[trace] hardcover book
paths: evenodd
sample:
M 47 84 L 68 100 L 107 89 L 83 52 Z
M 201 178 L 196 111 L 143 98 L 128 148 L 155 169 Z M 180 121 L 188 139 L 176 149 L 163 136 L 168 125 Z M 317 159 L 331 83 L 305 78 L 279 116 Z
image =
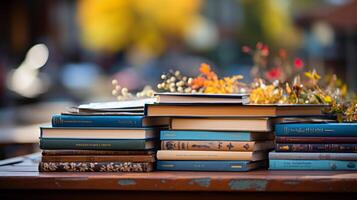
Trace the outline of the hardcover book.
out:
M 255 161 L 264 160 L 268 158 L 268 153 L 265 151 L 249 152 L 245 152 L 223 151 L 193 151 L 173 150 L 159 150 L 157 153 L 157 159 L 160 160 L 236 160 Z
M 304 137 L 356 137 L 357 135 L 357 123 L 303 123 L 300 123 L 296 124 L 276 124 L 275 127 L 276 136 L 283 136 Z
M 240 141 L 195 141 L 173 140 L 167 140 L 165 141 L 161 141 L 161 149 L 164 150 L 187 150 L 210 151 L 256 151 L 273 149 L 274 147 L 274 141 L 246 141 L 248 142 Z
M 245 94 L 214 94 L 192 93 L 173 93 L 169 92 L 171 93 L 157 93 L 154 95 L 158 96 L 158 102 L 161 103 L 233 103 L 244 104 L 249 103 L 249 95 Z
M 251 162 L 249 161 L 157 161 L 157 170 L 168 171 L 228 171 L 235 172 L 246 171 L 250 171 L 250 170 L 266 166 L 266 162 L 264 161 Z
M 283 144 L 279 143 L 276 146 L 275 150 L 278 152 L 357 152 L 357 144 L 295 144 L 287 143 Z
M 255 105 L 247 104 L 249 105 L 234 104 L 192 104 L 185 103 L 171 104 L 173 103 L 167 104 L 161 103 L 159 104 L 147 104 L 145 107 L 145 116 L 164 116 L 205 117 L 213 117 L 211 116 L 220 117 L 267 117 L 290 116 L 319 116 L 323 114 L 322 111 L 327 105 L 316 105 L 312 104 L 292 105 Z
M 55 127 L 117 127 L 134 128 L 138 128 L 156 126 L 168 126 L 169 122 L 169 119 L 164 117 L 155 117 L 133 116 L 122 116 L 108 115 L 96 116 L 66 115 L 63 114 L 59 115 L 52 115 L 52 126 Z
M 42 150 L 42 155 L 45 156 L 54 156 L 73 155 L 79 155 L 90 156 L 95 155 L 93 156 L 100 155 L 151 155 L 155 154 L 155 151 L 151 150 L 129 150 L 131 151 L 125 150 L 113 150 L 115 151 L 107 150 L 77 150 L 73 149 L 73 150 L 68 149 L 64 149 L 50 150 L 44 149 L 46 150 Z
M 274 139 L 274 135 L 273 133 L 269 133 L 247 132 L 241 132 L 219 131 L 188 131 L 166 130 L 162 130 L 160 133 L 160 139 L 163 140 L 196 140 L 200 141 L 204 140 L 209 141 L 245 141 L 266 140 L 270 140 Z
M 348 143 L 353 144 L 357 144 L 357 137 L 297 137 L 283 136 L 279 136 L 277 137 L 276 138 L 276 143 L 343 143 L 347 144 Z
M 103 155 L 97 156 L 89 155 L 91 156 L 77 155 L 68 155 L 64 156 L 42 156 L 41 161 L 44 162 L 155 162 L 155 156 L 153 155 Z
M 141 150 L 152 149 L 156 147 L 156 141 L 152 140 L 128 139 L 129 140 L 107 139 L 62 139 L 44 138 L 40 138 L 40 149 L 65 149 L 96 150 Z
M 278 160 L 342 160 L 353 161 L 357 161 L 357 154 L 355 153 L 314 153 L 310 152 L 308 153 L 304 153 L 298 152 L 300 153 L 290 152 L 270 152 L 269 155 L 269 159 Z
M 227 118 L 228 117 L 222 118 L 208 118 L 194 117 L 196 118 L 189 117 L 185 118 L 181 117 L 179 118 L 172 118 L 170 125 L 171 129 L 176 130 L 203 130 L 226 131 L 249 131 L 264 132 L 268 132 L 272 130 L 272 126 L 274 123 L 275 119 L 263 118 L 231 118 L 233 117 Z
M 357 170 L 357 161 L 352 161 L 330 160 L 269 160 L 269 169 L 272 170 L 328 170 L 332 171 L 337 170 L 349 170 L 353 171 Z
M 42 138 L 73 139 L 147 139 L 154 138 L 159 136 L 159 129 L 149 128 L 115 128 L 105 127 L 107 128 L 101 127 L 91 127 L 90 129 L 83 127 L 40 127 L 41 132 L 40 134 Z
M 148 172 L 153 171 L 153 163 L 149 162 L 40 162 L 39 167 L 39 172 Z

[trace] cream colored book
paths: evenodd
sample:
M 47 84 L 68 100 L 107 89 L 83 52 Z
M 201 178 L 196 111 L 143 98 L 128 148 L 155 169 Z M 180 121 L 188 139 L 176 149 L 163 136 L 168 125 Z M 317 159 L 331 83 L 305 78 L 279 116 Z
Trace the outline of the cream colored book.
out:
M 254 161 L 265 160 L 268 156 L 268 152 L 264 151 L 250 152 L 241 152 L 219 151 L 192 151 L 172 150 L 159 150 L 157 153 L 157 159 L 160 160 L 235 160 Z

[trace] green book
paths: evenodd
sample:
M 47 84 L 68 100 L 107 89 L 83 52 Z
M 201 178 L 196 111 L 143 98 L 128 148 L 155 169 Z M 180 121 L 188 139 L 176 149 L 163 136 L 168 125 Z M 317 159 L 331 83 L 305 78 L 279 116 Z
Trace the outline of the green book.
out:
M 115 139 L 64 139 L 44 138 L 40 138 L 40 149 L 69 149 L 92 150 L 145 150 L 152 149 L 156 147 L 156 140 L 134 139 L 121 139 L 123 140 Z

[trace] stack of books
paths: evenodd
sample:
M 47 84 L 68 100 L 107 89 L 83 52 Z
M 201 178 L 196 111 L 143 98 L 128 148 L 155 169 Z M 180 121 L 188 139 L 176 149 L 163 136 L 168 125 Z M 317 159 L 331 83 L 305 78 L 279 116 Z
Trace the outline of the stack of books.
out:
M 269 154 L 269 168 L 273 170 L 357 170 L 357 123 L 289 123 L 287 124 L 277 124 L 275 129 L 276 135 L 276 151 Z
M 248 101 L 247 95 L 219 95 L 197 94 L 178 94 L 162 93 L 157 95 L 159 96 L 159 103 L 147 105 L 145 111 L 146 116 L 167 116 L 171 117 L 169 129 L 160 132 L 161 148 L 157 153 L 157 170 L 192 171 L 247 171 L 261 167 L 265 167 L 267 162 L 269 150 L 274 149 L 274 142 L 273 125 L 279 120 L 278 116 L 313 115 L 321 115 L 321 106 L 303 106 L 295 107 L 288 105 L 281 106 L 275 105 L 245 105 Z
M 160 130 L 168 125 L 168 119 L 160 117 L 146 117 L 142 115 L 144 103 L 140 106 L 126 105 L 122 107 L 95 104 L 88 107 L 84 106 L 80 106 L 76 112 L 71 112 L 52 116 L 52 126 L 41 126 L 40 147 L 43 150 L 42 155 L 42 159 L 39 165 L 39 172 L 146 172 L 154 170 L 155 158 L 155 151 L 158 147 L 158 139 Z

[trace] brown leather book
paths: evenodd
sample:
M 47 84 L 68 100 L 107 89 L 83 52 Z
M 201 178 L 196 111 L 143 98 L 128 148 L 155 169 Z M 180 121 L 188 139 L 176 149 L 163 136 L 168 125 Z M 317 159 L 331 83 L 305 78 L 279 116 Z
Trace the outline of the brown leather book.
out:
M 311 104 L 297 105 L 252 105 L 230 104 L 198 104 L 176 103 L 160 103 L 158 104 L 147 104 L 145 107 L 145 114 L 148 116 L 186 116 L 194 117 L 199 116 L 204 117 L 208 116 L 241 117 L 266 117 L 289 116 L 311 116 L 322 115 L 322 110 L 328 106 L 324 105 L 315 105 Z
M 43 150 L 42 153 L 43 156 L 52 156 L 57 155 L 55 156 L 66 155 L 148 155 L 155 154 L 155 151 L 151 150 L 144 151 L 146 150 L 140 151 L 116 151 L 94 150 Z
M 64 156 L 42 156 L 42 162 L 155 162 L 155 156 L 153 155 L 109 155 L 111 156 L 105 155 L 96 156 L 90 155 L 92 156 L 76 155 L 66 155 Z

